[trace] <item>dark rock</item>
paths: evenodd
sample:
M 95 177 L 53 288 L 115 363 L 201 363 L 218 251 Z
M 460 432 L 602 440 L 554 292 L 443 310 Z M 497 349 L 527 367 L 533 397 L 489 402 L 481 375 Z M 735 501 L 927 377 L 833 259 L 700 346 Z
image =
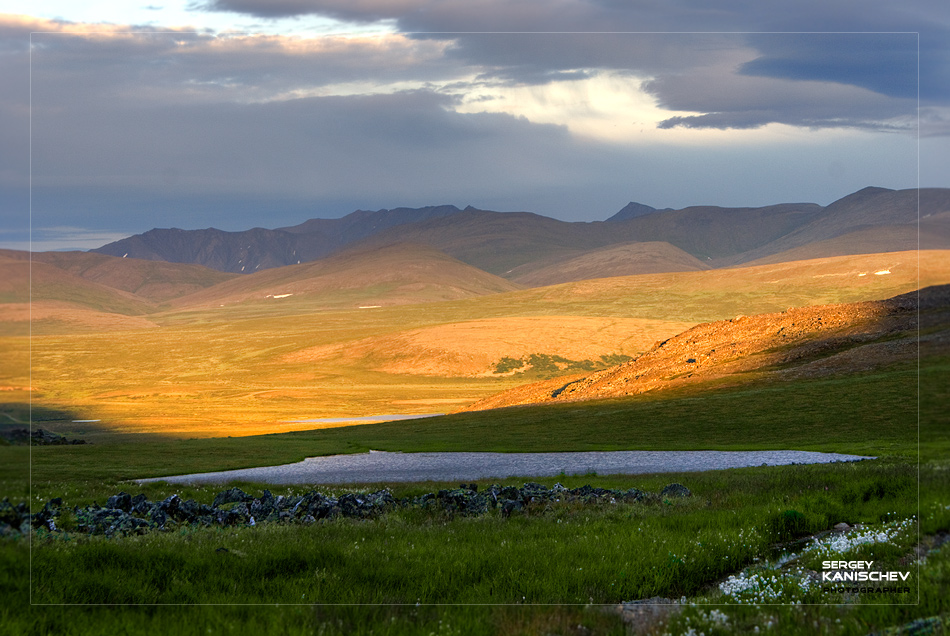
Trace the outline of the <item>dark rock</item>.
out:
M 33 527 L 46 527 L 52 531 L 56 525 L 50 525 L 53 521 L 54 517 L 57 517 L 60 513 L 60 508 L 62 505 L 62 499 L 57 497 L 46 502 L 42 510 L 33 515 L 31 522 Z
M 279 514 L 279 509 L 277 505 L 278 501 L 269 490 L 264 490 L 260 499 L 254 499 L 250 502 L 249 509 L 251 515 L 260 520 L 265 520 L 270 516 Z
M 521 512 L 523 511 L 525 507 L 523 502 L 519 500 L 505 500 L 501 502 L 501 515 L 506 518 L 510 517 L 512 513 Z
M 660 494 L 660 496 L 664 498 L 679 497 L 688 497 L 692 496 L 691 490 L 682 485 L 675 482 L 664 487 Z
M 338 497 L 337 504 L 343 517 L 356 518 L 361 518 L 367 516 L 371 513 L 371 508 L 364 505 L 364 501 L 354 493 L 347 493 Z
M 132 509 L 132 498 L 130 494 L 121 491 L 118 495 L 114 495 L 108 499 L 106 506 L 108 508 L 113 508 L 122 510 L 129 513 Z
M 547 488 L 542 485 L 537 483 L 530 482 L 524 484 L 520 490 L 522 501 L 541 501 L 550 498 L 551 493 Z
M 33 445 L 56 445 L 85 444 L 87 441 L 78 439 L 69 440 L 63 436 L 40 428 L 38 428 L 30 434 L 30 443 Z
M 239 488 L 235 487 L 230 488 L 230 489 L 217 493 L 211 507 L 216 508 L 222 504 L 242 502 L 245 503 L 252 501 L 253 497 L 249 495 Z
M 139 494 L 132 498 L 131 503 L 131 511 L 140 516 L 144 516 L 153 505 L 144 494 Z
M 614 497 L 613 491 L 601 488 L 596 488 L 589 485 L 585 485 L 568 491 L 568 499 L 574 501 L 580 501 L 584 503 L 596 503 L 607 497 Z
M 247 521 L 247 517 L 232 510 L 218 510 L 215 515 L 215 521 L 217 525 L 228 526 L 232 526 L 242 524 Z
M 0 503 L 0 536 L 13 536 L 27 533 L 32 526 L 31 517 L 28 506 L 22 502 L 14 506 L 6 496 Z
M 76 527 L 81 531 L 109 536 L 119 536 L 144 532 L 150 529 L 165 529 L 183 524 L 228 526 L 253 525 L 260 523 L 313 523 L 318 520 L 339 517 L 365 519 L 403 507 L 418 506 L 455 515 L 473 516 L 486 514 L 490 508 L 500 507 L 502 516 L 506 518 L 540 505 L 549 510 L 553 502 L 565 500 L 587 504 L 626 502 L 658 502 L 661 498 L 691 496 L 690 490 L 679 484 L 669 484 L 659 495 L 632 488 L 625 491 L 584 486 L 569 490 L 559 483 L 549 489 L 541 484 L 529 482 L 520 487 L 492 484 L 480 493 L 476 484 L 460 484 L 460 487 L 397 500 L 386 489 L 370 493 L 345 493 L 337 498 L 312 491 L 300 496 L 275 496 L 266 489 L 258 499 L 235 487 L 218 493 L 211 506 L 192 500 L 183 501 L 176 493 L 159 502 L 150 502 L 144 494 L 133 496 L 124 492 L 109 497 L 104 508 L 95 503 L 83 509 L 74 508 Z M 5 498 L 0 504 L 0 536 L 28 531 L 32 527 L 45 527 L 55 533 L 62 503 L 60 497 L 48 501 L 40 511 L 31 516 L 25 503 L 14 507 Z
M 137 518 L 122 510 L 115 508 L 103 508 L 92 510 L 87 508 L 76 512 L 76 525 L 78 530 L 94 534 L 104 534 L 108 536 L 122 536 L 147 532 L 149 525 L 147 521 Z
M 522 496 L 520 490 L 513 486 L 505 486 L 500 489 L 498 493 L 498 499 L 509 499 L 513 500 L 516 499 L 520 500 Z
M 370 494 L 365 497 L 367 502 L 376 512 L 387 512 L 393 510 L 397 507 L 398 503 L 394 498 L 389 490 L 384 489 Z
M 457 513 L 465 515 L 472 516 L 486 513 L 489 506 L 489 498 L 474 491 L 467 487 L 451 490 L 442 490 L 437 494 L 437 498 L 446 512 Z
M 624 501 L 629 502 L 638 502 L 646 500 L 648 493 L 643 492 L 636 488 L 631 488 L 620 495 L 620 496 Z

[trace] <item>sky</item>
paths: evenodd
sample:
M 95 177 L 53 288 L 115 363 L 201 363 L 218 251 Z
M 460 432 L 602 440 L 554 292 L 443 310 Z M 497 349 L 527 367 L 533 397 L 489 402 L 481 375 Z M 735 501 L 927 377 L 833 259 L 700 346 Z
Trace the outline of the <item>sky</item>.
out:
M 950 10 L 943 1 L 841 0 L 727 0 L 711 4 L 704 0 L 158 0 L 148 2 L 5 0 L 0 29 L 0 247 L 18 249 L 88 249 L 155 227 L 243 229 L 294 225 L 310 218 L 335 218 L 356 210 L 450 204 L 503 211 L 528 211 L 568 221 L 603 221 L 632 200 L 659 208 L 697 205 L 756 206 L 787 202 L 828 203 L 869 185 L 892 188 L 950 187 Z

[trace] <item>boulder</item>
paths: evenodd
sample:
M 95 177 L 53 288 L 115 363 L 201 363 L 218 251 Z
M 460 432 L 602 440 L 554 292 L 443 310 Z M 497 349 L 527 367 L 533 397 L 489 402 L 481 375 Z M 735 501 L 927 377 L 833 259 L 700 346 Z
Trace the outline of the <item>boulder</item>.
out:
M 661 498 L 675 498 L 688 497 L 692 496 L 691 491 L 686 487 L 678 483 L 673 483 L 664 487 L 660 494 Z
M 119 509 L 129 513 L 132 509 L 132 498 L 130 494 L 121 491 L 118 495 L 111 496 L 107 501 L 106 507 Z
M 216 508 L 223 504 L 241 502 L 246 503 L 252 501 L 253 497 L 249 495 L 239 488 L 235 487 L 230 488 L 230 489 L 217 493 L 211 507 Z

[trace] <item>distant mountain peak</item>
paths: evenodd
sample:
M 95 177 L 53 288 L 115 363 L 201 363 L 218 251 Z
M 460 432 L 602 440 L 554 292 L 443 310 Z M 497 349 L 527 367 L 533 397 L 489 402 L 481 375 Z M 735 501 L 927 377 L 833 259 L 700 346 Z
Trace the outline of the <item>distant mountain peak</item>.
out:
M 660 211 L 667 211 L 670 209 L 658 210 L 651 206 L 635 202 L 629 202 L 627 205 L 614 215 L 607 219 L 608 222 L 612 222 L 623 221 Z

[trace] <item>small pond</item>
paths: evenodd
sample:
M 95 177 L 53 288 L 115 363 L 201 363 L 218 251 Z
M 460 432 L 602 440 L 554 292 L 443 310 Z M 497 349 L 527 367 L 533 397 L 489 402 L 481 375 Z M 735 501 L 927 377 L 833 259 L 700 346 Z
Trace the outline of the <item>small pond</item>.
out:
M 449 452 L 408 453 L 372 451 L 368 453 L 313 457 L 294 464 L 135 480 L 139 483 L 158 481 L 189 484 L 222 484 L 231 481 L 251 481 L 278 485 L 448 481 L 554 476 L 561 474 L 635 474 L 702 471 L 748 467 L 859 461 L 873 457 L 804 451 L 775 450 L 771 451 L 635 451 L 532 453 Z

